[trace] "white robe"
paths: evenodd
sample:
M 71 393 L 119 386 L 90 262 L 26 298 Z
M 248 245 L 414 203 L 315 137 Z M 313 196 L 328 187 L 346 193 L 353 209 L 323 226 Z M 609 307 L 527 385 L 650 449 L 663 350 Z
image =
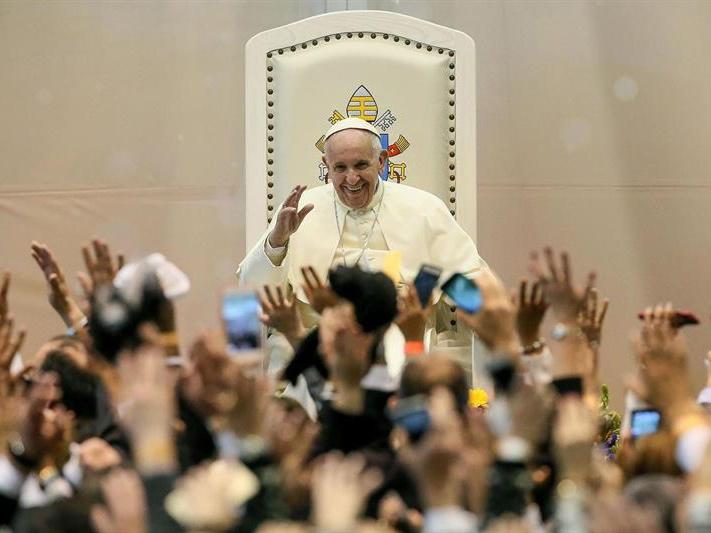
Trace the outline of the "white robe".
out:
M 382 231 L 388 250 L 398 250 L 402 253 L 401 280 L 412 281 L 423 263 L 440 266 L 443 270 L 442 282 L 451 271 L 469 274 L 486 266 L 472 240 L 454 219 L 445 203 L 435 196 L 423 190 L 390 182 L 379 182 L 384 188 L 383 202 L 378 215 L 378 229 Z M 312 203 L 315 207 L 305 218 L 297 232 L 291 236 L 285 257 L 279 266 L 275 266 L 265 252 L 265 241 L 275 225 L 277 209 L 270 225 L 239 266 L 236 274 L 240 284 L 259 287 L 265 284 L 280 285 L 287 290 L 293 291 L 301 302 L 308 302 L 302 289 L 301 267 L 312 266 L 321 279 L 326 279 L 329 270 L 340 258 L 339 243 L 345 217 L 340 215 L 337 223 L 334 207 L 335 193 L 331 184 L 307 189 L 301 197 L 300 206 Z M 468 372 L 472 372 L 471 345 L 471 332 L 457 331 L 455 318 L 449 306 L 440 301 L 436 309 L 427 340 L 431 349 L 449 350 Z M 437 291 L 434 298 L 437 302 L 440 295 Z
M 389 250 L 398 250 L 402 252 L 401 278 L 405 280 L 413 280 L 422 264 L 426 263 L 442 267 L 446 271 L 455 271 L 467 274 L 486 266 L 478 254 L 475 244 L 454 219 L 445 204 L 435 196 L 420 189 L 390 182 L 380 182 L 385 188 L 383 201 L 378 219 Z M 299 205 L 314 204 L 314 210 L 306 216 L 299 229 L 290 238 L 286 257 L 280 266 L 273 265 L 264 251 L 264 242 L 276 223 L 276 215 L 267 229 L 239 266 L 237 274 L 240 283 L 256 286 L 268 284 L 290 285 L 301 301 L 307 301 L 299 286 L 302 282 L 300 267 L 312 265 L 321 279 L 325 279 L 332 265 L 340 237 L 341 229 L 337 225 L 334 209 L 334 191 L 332 185 L 323 185 L 304 191 Z

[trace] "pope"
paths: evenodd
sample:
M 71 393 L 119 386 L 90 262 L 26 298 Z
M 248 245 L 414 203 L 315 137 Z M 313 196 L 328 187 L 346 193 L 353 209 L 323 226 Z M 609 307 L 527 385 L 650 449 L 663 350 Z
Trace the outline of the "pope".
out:
M 241 283 L 256 286 L 268 284 L 281 286 L 294 293 L 303 307 L 308 301 L 302 289 L 301 267 L 312 266 L 321 279 L 326 279 L 329 270 L 339 265 L 358 266 L 367 271 L 379 271 L 389 251 L 399 251 L 402 258 L 400 280 L 412 281 L 423 263 L 440 266 L 446 271 L 456 271 L 469 274 L 485 266 L 473 241 L 458 224 L 442 201 L 428 192 L 405 185 L 384 181 L 379 177 L 385 167 L 387 152 L 381 146 L 379 133 L 370 123 L 357 118 L 346 118 L 334 124 L 325 135 L 323 162 L 327 168 L 330 183 L 308 189 L 304 186 L 296 186 L 286 198 L 267 229 L 239 266 L 237 276 Z M 452 331 L 453 316 L 446 306 L 447 313 L 437 312 L 436 332 Z

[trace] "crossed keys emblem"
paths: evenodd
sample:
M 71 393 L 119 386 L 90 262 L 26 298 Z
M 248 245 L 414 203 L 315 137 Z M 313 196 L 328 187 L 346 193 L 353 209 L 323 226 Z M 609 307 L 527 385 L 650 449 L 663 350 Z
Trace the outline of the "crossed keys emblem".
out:
M 389 156 L 380 179 L 385 181 L 390 180 L 399 183 L 406 179 L 405 169 L 407 165 L 403 162 L 397 163 L 391 162 L 389 158 L 399 156 L 411 145 L 403 135 L 399 135 L 395 143 L 389 144 L 389 134 L 387 130 L 398 120 L 389 108 L 379 116 L 378 111 L 378 106 L 374 97 L 366 87 L 361 84 L 350 97 L 345 110 L 346 117 L 336 109 L 328 119 L 329 123 L 334 124 L 348 116 L 363 119 L 382 131 L 380 135 L 382 148 L 386 150 Z M 319 180 L 328 183 L 327 167 L 321 162 L 319 166 Z M 325 135 L 314 144 L 318 150 L 323 153 L 324 149 Z

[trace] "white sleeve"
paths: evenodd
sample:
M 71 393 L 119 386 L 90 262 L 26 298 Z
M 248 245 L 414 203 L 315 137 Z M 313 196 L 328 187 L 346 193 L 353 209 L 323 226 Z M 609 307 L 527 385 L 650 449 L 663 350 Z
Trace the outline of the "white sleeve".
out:
M 18 498 L 27 475 L 17 468 L 10 460 L 7 456 L 3 455 L 0 458 L 0 493 L 11 498 Z

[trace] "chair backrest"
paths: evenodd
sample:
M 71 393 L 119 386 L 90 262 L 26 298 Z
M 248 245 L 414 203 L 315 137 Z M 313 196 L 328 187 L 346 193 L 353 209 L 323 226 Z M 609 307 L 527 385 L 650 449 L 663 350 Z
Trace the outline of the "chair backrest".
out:
M 382 145 L 389 151 L 389 162 L 382 178 L 424 189 L 441 198 L 472 238 L 476 238 L 476 150 L 475 51 L 473 39 L 461 32 L 397 13 L 374 11 L 346 11 L 325 14 L 263 32 L 250 39 L 246 46 L 246 242 L 249 246 L 258 239 L 288 191 L 297 184 L 313 186 L 324 183 L 326 169 L 321 162 L 323 134 L 336 121 L 349 116 L 356 116 L 372 122 L 381 134 Z

